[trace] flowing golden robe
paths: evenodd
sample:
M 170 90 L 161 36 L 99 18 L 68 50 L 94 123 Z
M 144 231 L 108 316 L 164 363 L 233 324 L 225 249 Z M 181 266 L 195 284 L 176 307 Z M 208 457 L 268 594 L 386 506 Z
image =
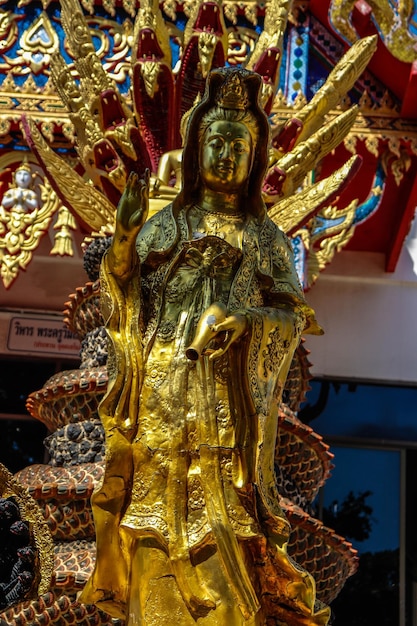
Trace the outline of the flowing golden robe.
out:
M 103 484 L 93 498 L 97 535 L 97 568 L 85 591 L 83 601 L 94 601 L 118 617 L 132 591 L 130 567 L 137 541 L 165 554 L 187 612 L 199 623 L 224 624 L 209 617 L 216 613 L 216 591 L 198 577 L 197 569 L 215 554 L 241 618 L 229 620 L 230 626 L 253 619 L 260 609 L 262 594 L 271 592 L 254 581 L 249 555 L 261 551 L 268 561 L 271 549 L 287 585 L 274 591 L 289 596 L 283 600 L 305 615 L 313 614 L 314 583 L 285 553 L 290 528 L 280 508 L 273 468 L 278 406 L 293 353 L 304 329 L 317 332 L 313 312 L 307 307 L 295 272 L 291 247 L 285 235 L 266 217 L 261 221 L 249 216 L 229 216 L 221 237 L 211 233 L 209 225 L 201 232 L 193 230 L 200 219 L 198 207 L 188 207 L 175 214 L 171 204 L 145 223 L 137 241 L 138 265 L 122 286 L 112 277 L 105 258 L 102 271 L 103 309 L 112 343 L 109 390 L 99 410 L 107 436 L 107 462 Z M 214 302 L 223 303 L 229 314 L 244 313 L 248 322 L 248 332 L 217 360 L 204 356 L 194 363 L 185 356 L 201 315 Z M 301 623 L 326 623 L 326 617 Z M 189 623 L 184 616 L 179 623 Z

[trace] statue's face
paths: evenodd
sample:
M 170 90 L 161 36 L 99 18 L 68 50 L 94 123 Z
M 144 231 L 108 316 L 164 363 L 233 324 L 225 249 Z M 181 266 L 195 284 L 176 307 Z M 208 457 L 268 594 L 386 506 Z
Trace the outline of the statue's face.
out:
M 238 193 L 249 176 L 252 160 L 252 141 L 250 133 L 244 124 L 238 122 L 216 121 L 209 126 L 204 135 L 200 153 L 200 174 L 203 182 L 210 190 L 227 193 Z
M 31 174 L 28 170 L 20 168 L 18 168 L 15 173 L 15 181 L 18 186 L 23 188 L 27 188 L 29 185 L 31 181 Z

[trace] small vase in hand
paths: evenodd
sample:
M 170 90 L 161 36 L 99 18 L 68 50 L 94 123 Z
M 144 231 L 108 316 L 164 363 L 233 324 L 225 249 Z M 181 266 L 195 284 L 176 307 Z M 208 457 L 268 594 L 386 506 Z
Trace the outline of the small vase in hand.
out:
M 216 335 L 215 326 L 225 320 L 227 313 L 226 306 L 219 302 L 215 302 L 206 309 L 202 315 L 198 323 L 193 341 L 189 347 L 187 348 L 185 354 L 189 360 L 196 361 L 203 355 L 204 349 L 209 342 Z

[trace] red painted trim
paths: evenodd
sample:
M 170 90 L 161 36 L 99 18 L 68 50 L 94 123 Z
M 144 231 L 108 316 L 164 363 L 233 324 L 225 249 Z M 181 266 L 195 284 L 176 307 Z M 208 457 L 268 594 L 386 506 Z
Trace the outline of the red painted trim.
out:
M 331 31 L 334 32 L 330 25 L 328 15 L 330 0 L 310 0 L 309 9 L 312 15 L 313 15 L 320 21 L 321 21 L 323 25 L 328 26 Z
M 358 27 L 365 28 L 369 24 L 371 17 L 372 13 L 372 9 L 368 3 L 364 0 L 357 0 L 353 8 L 352 15 L 352 22 Z
M 414 61 L 411 65 L 408 83 L 404 94 L 401 111 L 401 117 L 408 118 L 417 118 L 417 61 Z
M 378 38 L 377 49 L 368 66 L 368 70 L 374 74 L 398 99 L 402 101 L 410 82 L 410 64 L 398 60 L 387 49 L 382 40 Z M 355 4 L 351 14 L 352 24 L 359 38 L 379 34 L 377 29 L 372 19 L 372 10 L 366 0 L 358 0 Z M 311 14 L 323 24 L 332 34 L 335 38 L 344 43 L 347 49 L 349 44 L 335 29 L 333 25 L 329 20 L 329 10 L 330 0 L 311 0 L 309 5 Z M 407 105 L 408 117 L 417 119 L 417 109 Z M 413 81 L 410 90 L 415 89 Z
M 417 177 L 414 181 L 406 206 L 398 227 L 397 231 L 394 236 L 387 252 L 385 272 L 394 272 L 396 268 L 403 245 L 411 226 L 415 213 L 417 205 Z

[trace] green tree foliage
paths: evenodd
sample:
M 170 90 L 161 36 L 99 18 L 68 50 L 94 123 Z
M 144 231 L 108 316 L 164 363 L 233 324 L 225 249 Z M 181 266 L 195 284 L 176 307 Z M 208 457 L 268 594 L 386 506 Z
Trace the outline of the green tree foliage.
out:
M 374 553 L 367 552 L 361 555 L 358 572 L 348 579 L 341 593 L 334 601 L 331 606 L 333 614 L 333 626 L 393 626 L 398 623 L 399 613 L 399 550 L 394 550 Z
M 366 503 L 367 498 L 373 494 L 369 491 L 360 492 L 356 496 L 351 490 L 340 505 L 338 501 L 334 501 L 330 506 L 323 509 L 323 523 L 327 526 L 334 529 L 339 534 L 350 540 L 361 541 L 369 538 L 372 528 L 372 507 Z

